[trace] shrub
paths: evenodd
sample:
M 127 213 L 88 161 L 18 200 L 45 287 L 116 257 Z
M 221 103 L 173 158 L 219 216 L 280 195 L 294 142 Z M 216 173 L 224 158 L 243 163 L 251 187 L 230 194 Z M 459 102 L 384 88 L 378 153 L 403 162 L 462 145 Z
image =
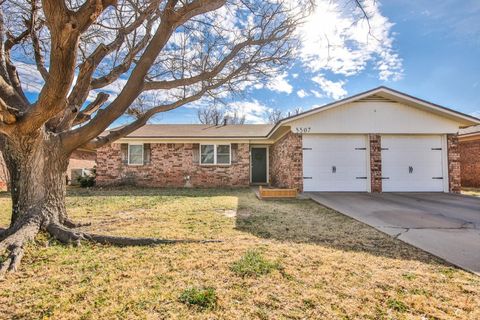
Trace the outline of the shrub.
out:
M 217 302 L 217 298 L 216 293 L 214 288 L 209 287 L 205 288 L 189 288 L 184 290 L 178 299 L 183 303 L 190 306 L 195 306 L 201 309 L 211 309 L 215 308 Z
M 245 254 L 241 259 L 233 263 L 231 267 L 231 270 L 238 275 L 243 277 L 256 276 L 264 275 L 269 273 L 274 270 L 282 271 L 282 266 L 277 262 L 271 262 L 264 258 L 261 253 L 255 250 L 248 250 Z
M 96 172 L 95 167 L 92 171 L 92 172 L 90 175 L 82 176 L 77 177 L 77 180 L 82 188 L 87 188 L 95 186 L 96 178 Z

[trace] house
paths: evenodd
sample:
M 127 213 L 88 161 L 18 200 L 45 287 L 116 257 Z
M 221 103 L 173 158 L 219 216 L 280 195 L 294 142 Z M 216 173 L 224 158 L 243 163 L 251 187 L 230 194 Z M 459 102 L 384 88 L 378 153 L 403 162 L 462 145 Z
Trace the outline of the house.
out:
M 460 130 L 459 137 L 461 168 L 461 178 L 463 187 L 473 187 L 480 188 L 480 126 L 477 125 Z
M 96 159 L 96 153 L 94 150 L 80 149 L 75 151 L 74 151 L 70 157 L 69 163 L 67 171 L 67 178 L 66 176 L 67 183 L 75 182 L 76 176 L 78 176 L 78 171 L 82 172 L 86 170 L 90 170 L 94 168 Z M 6 190 L 8 185 L 8 171 L 3 158 L 3 157 L 0 151 L 0 190 Z
M 269 184 L 274 186 L 296 188 L 307 191 L 391 192 L 395 191 L 438 192 L 460 192 L 460 158 L 457 133 L 461 127 L 480 124 L 480 120 L 475 118 L 385 87 L 381 87 L 284 119 L 275 125 L 258 125 L 252 124 L 215 126 L 191 124 L 187 125 L 152 124 L 143 127 L 110 145 L 97 150 L 97 185 L 132 183 L 145 186 L 202 187 L 222 187 L 245 186 L 253 184 Z

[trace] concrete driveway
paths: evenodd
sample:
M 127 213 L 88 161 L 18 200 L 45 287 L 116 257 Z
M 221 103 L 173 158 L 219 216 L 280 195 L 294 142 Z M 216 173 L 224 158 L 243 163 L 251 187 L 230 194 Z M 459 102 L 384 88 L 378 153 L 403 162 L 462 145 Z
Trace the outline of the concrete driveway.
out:
M 390 193 L 378 194 L 356 193 L 305 193 L 313 200 L 325 206 L 333 209 L 382 231 L 416 247 L 420 248 L 464 269 L 480 274 L 480 198 L 459 195 L 436 193 Z

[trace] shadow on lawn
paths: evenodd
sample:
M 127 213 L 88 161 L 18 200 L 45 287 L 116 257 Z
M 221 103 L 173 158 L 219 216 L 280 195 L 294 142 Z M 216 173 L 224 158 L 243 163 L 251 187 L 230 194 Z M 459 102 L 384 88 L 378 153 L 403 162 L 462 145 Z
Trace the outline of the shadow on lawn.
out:
M 296 243 L 307 243 L 337 250 L 364 252 L 372 255 L 405 260 L 415 260 L 427 263 L 450 265 L 434 256 L 382 233 L 373 228 L 330 209 L 325 208 L 309 200 L 262 201 L 257 199 L 252 191 L 248 188 L 236 189 L 219 189 L 151 188 L 125 187 L 84 189 L 75 187 L 68 189 L 68 196 L 79 197 L 110 197 L 114 196 L 157 197 L 193 197 L 235 196 L 238 200 L 237 213 L 235 219 L 235 228 L 240 231 L 249 233 L 259 238 Z M 10 193 L 0 192 L 0 198 L 10 197 Z
M 250 233 L 258 237 L 266 239 L 272 239 L 284 242 L 303 243 L 308 243 L 338 250 L 365 252 L 373 255 L 396 259 L 420 261 L 424 263 L 450 265 L 446 262 L 424 251 L 389 236 L 369 226 L 337 212 L 319 205 L 310 200 L 261 201 L 253 197 L 239 198 L 238 210 L 236 218 L 236 229 L 241 231 Z

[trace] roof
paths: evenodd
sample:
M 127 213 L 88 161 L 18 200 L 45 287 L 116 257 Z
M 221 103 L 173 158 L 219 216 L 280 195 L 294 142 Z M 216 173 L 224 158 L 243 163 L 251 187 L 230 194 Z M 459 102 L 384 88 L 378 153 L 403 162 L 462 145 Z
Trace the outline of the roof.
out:
M 302 113 L 285 118 L 275 125 L 267 124 L 218 125 L 220 126 L 197 124 L 149 124 L 142 127 L 123 138 L 146 138 L 169 139 L 180 139 L 225 138 L 270 138 L 283 132 L 279 128 L 285 125 L 289 125 L 289 122 L 333 108 L 339 106 L 354 102 L 363 101 L 381 101 L 378 99 L 384 99 L 401 103 L 426 110 L 441 116 L 450 118 L 455 120 L 464 126 L 480 125 L 480 120 L 472 116 L 412 96 L 387 87 L 381 86 L 325 105 Z
M 474 135 L 480 135 L 480 125 L 475 125 L 477 126 L 471 126 L 460 130 L 459 133 L 460 136 L 469 135 L 467 136 Z
M 474 117 L 452 109 L 430 102 L 384 86 L 381 86 L 376 88 L 321 106 L 296 115 L 291 116 L 283 119 L 272 130 L 272 132 L 278 127 L 292 121 L 320 112 L 339 106 L 343 105 L 373 96 L 378 97 L 382 97 L 386 99 L 395 101 L 411 105 L 428 110 L 432 112 L 458 120 L 468 126 L 480 124 L 480 119 Z
M 274 125 L 270 124 L 254 124 L 232 125 L 221 125 L 217 126 L 213 125 L 193 124 L 147 124 L 126 136 L 125 138 L 260 138 L 266 137 Z

